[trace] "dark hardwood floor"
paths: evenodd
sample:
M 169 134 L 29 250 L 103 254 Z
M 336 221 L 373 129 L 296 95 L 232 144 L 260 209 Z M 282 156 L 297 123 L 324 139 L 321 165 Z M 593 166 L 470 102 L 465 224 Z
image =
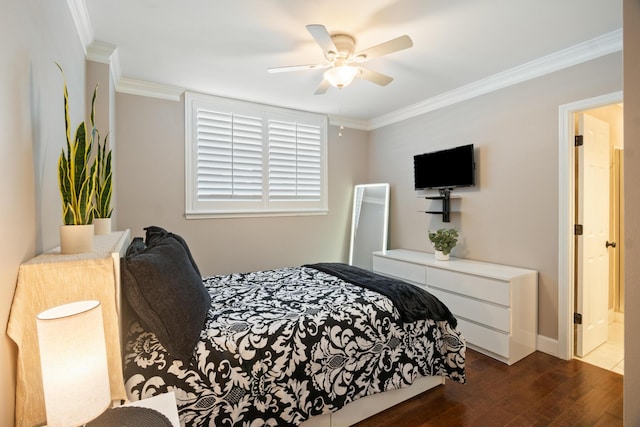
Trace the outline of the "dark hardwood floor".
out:
M 428 391 L 357 424 L 357 427 L 482 426 L 604 426 L 609 427 L 622 426 L 623 397 L 623 376 L 577 360 L 565 361 L 543 353 L 536 352 L 511 366 L 506 365 L 468 348 L 466 366 L 467 383 L 463 385 L 449 381 L 444 385 Z

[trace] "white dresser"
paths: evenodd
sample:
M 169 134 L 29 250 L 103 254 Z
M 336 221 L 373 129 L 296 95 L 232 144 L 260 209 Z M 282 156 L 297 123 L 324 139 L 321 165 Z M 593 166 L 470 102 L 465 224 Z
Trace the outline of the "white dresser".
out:
M 448 306 L 458 320 L 458 328 L 467 341 L 469 347 L 510 365 L 530 354 L 536 350 L 538 301 L 537 296 L 537 271 L 528 269 L 456 258 L 451 258 L 447 261 L 436 261 L 433 254 L 400 249 L 373 253 L 373 270 L 377 273 L 404 280 L 426 289 Z

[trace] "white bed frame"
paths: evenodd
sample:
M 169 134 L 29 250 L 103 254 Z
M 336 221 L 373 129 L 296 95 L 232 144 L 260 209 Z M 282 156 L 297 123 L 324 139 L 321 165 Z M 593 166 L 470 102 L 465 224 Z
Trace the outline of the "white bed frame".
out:
M 439 376 L 419 377 L 410 387 L 392 390 L 364 397 L 354 401 L 343 408 L 331 414 L 325 414 L 313 417 L 301 424 L 301 427 L 345 427 L 350 426 L 371 416 L 381 412 L 399 403 L 409 399 L 432 388 L 445 383 L 444 377 Z

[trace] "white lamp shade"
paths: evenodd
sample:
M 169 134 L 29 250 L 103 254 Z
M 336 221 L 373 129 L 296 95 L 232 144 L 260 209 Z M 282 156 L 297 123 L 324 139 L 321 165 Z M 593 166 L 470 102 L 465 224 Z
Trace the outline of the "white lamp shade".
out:
M 102 309 L 99 301 L 80 301 L 51 308 L 38 314 L 36 318 L 47 422 L 48 427 L 63 426 L 75 426 L 84 424 L 95 418 L 110 406 L 110 392 L 106 348 L 103 324 Z
M 340 88 L 344 87 L 350 84 L 359 72 L 359 68 L 347 65 L 342 65 L 331 68 L 324 73 L 324 77 L 329 83 L 335 87 Z

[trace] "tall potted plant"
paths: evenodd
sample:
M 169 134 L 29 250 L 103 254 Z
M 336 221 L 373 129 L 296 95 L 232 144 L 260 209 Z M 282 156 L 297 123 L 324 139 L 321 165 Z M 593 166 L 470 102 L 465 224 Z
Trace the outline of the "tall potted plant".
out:
M 62 201 L 63 224 L 60 228 L 61 253 L 76 253 L 89 252 L 93 250 L 93 202 L 97 170 L 95 162 L 90 165 L 90 157 L 92 152 L 94 128 L 93 120 L 97 86 L 94 91 L 91 108 L 91 131 L 87 132 L 86 125 L 84 121 L 77 127 L 74 141 L 71 140 L 71 133 L 67 85 L 63 70 L 60 65 L 56 63 L 63 76 L 64 84 L 64 105 L 66 140 L 66 153 L 63 147 L 58 163 L 58 171 L 59 185 Z
M 99 135 L 96 130 L 96 139 L 98 143 L 95 162 L 97 166 L 97 175 L 95 193 L 94 220 L 95 230 L 95 234 L 109 234 L 111 231 L 111 221 L 112 209 L 111 205 L 112 193 L 112 151 L 108 146 L 108 134 L 104 139 L 101 145 Z

